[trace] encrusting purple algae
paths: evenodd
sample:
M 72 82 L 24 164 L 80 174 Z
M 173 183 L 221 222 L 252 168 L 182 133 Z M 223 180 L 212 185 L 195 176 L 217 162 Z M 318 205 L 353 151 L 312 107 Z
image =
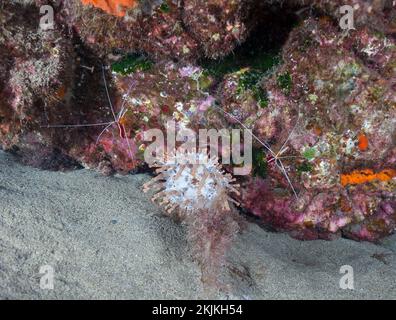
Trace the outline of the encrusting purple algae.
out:
M 14 153 L 29 165 L 52 170 L 63 170 L 81 166 L 109 174 L 149 170 L 144 160 L 144 153 L 149 144 L 144 140 L 144 131 L 151 129 L 165 130 L 168 122 L 173 121 L 180 127 L 192 129 L 249 129 L 253 137 L 253 167 L 249 176 L 233 176 L 239 192 L 233 194 L 229 210 L 220 210 L 218 203 L 209 209 L 196 208 L 205 230 L 201 239 L 196 228 L 190 233 L 200 261 L 208 266 L 208 258 L 202 252 L 214 250 L 214 261 L 223 255 L 229 240 L 240 231 L 243 214 L 253 215 L 259 222 L 302 240 L 331 239 L 342 236 L 356 240 L 377 241 L 396 230 L 396 9 L 393 1 L 351 1 L 355 12 L 355 28 L 347 31 L 340 28 L 338 10 L 343 1 L 298 1 L 188 0 L 178 3 L 171 1 L 120 1 L 124 6 L 120 14 L 113 13 L 117 1 L 16 1 L 4 0 L 0 6 L 0 143 L 3 149 Z M 40 30 L 40 6 L 48 4 L 54 8 L 54 29 Z M 220 172 L 229 178 L 232 165 L 224 165 Z M 166 196 L 168 200 L 186 202 L 182 193 L 177 197 Z M 205 239 L 211 238 L 212 248 L 206 248 Z M 216 186 L 227 192 L 229 188 L 219 182 Z M 180 213 L 181 204 L 171 203 Z M 193 219 L 189 208 L 186 221 Z

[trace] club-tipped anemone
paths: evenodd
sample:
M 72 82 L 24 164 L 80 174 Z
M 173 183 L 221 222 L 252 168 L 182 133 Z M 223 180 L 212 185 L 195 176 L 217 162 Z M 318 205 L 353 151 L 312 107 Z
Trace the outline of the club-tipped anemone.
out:
M 165 159 L 154 164 L 153 167 L 157 167 L 156 173 L 159 174 L 144 186 L 144 191 L 146 192 L 152 189 L 158 192 L 153 198 L 153 201 L 159 200 L 161 205 L 165 206 L 168 213 L 171 213 L 177 209 L 183 213 L 192 213 L 196 211 L 208 210 L 209 211 L 214 210 L 231 211 L 231 203 L 238 204 L 230 195 L 239 195 L 238 186 L 232 176 L 224 171 L 219 163 L 218 158 L 210 157 L 206 151 L 201 151 L 196 153 L 190 152 L 184 152 L 180 150 L 174 154 L 165 157 Z

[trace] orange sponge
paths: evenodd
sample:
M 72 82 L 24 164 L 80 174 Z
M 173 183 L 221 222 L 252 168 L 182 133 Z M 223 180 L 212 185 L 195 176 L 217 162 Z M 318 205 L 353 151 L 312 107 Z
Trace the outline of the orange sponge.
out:
M 101 9 L 110 14 L 121 17 L 125 16 L 125 14 L 128 9 L 136 7 L 138 3 L 138 0 L 82 0 L 83 5 L 88 5 L 90 4 Z
M 360 151 L 362 151 L 362 152 L 367 150 L 368 148 L 368 144 L 369 144 L 367 136 L 364 134 L 360 134 L 358 138 L 358 146 Z
M 396 177 L 396 170 L 390 169 L 386 169 L 381 171 L 377 173 L 370 169 L 364 169 L 360 170 L 356 170 L 351 173 L 347 174 L 341 174 L 341 183 L 344 187 L 347 185 L 356 185 L 370 182 L 375 181 L 385 181 L 383 182 L 389 181 L 395 177 Z

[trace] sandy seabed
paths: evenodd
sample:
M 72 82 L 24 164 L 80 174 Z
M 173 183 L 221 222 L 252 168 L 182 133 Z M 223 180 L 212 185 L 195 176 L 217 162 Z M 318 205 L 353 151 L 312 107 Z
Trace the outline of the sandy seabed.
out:
M 159 208 L 149 200 L 150 196 L 142 193 L 142 184 L 151 178 L 145 175 L 137 175 L 106 177 L 88 170 L 79 170 L 65 173 L 44 171 L 21 165 L 11 155 L 0 152 L 0 299 L 204 299 L 208 297 L 200 281 L 200 270 L 190 256 L 184 228 L 162 214 Z M 267 232 L 253 223 L 248 223 L 247 230 L 238 238 L 228 256 L 228 264 L 223 273 L 224 281 L 230 285 L 230 293 L 218 293 L 217 299 L 396 299 L 396 236 L 387 238 L 379 245 L 342 239 L 330 242 L 322 241 L 303 242 L 295 240 L 284 234 Z M 354 290 L 341 289 L 339 283 L 342 276 L 339 269 L 344 265 L 350 265 L 354 272 Z M 40 288 L 40 267 L 50 265 L 54 271 L 54 288 L 50 290 Z

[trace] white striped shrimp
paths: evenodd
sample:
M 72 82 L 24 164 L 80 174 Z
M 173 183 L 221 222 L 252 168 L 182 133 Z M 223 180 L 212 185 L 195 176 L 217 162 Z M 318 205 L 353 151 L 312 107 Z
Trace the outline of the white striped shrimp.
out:
M 113 125 L 117 125 L 119 132 L 120 138 L 126 141 L 128 148 L 128 154 L 131 159 L 134 158 L 131 145 L 126 133 L 126 129 L 122 121 L 127 111 L 126 104 L 127 99 L 133 87 L 133 82 L 130 86 L 127 92 L 123 97 L 123 101 L 119 112 L 116 114 L 113 104 L 111 101 L 108 87 L 105 74 L 105 68 L 106 67 L 102 66 L 102 75 L 105 87 L 106 94 L 111 112 L 114 120 L 113 121 L 97 123 L 83 124 L 60 124 L 41 126 L 47 128 L 71 128 L 94 127 L 105 127 L 99 134 L 96 140 L 96 144 L 99 143 L 104 133 L 108 131 Z
M 294 158 L 303 158 L 298 156 L 281 156 L 290 149 L 287 145 L 294 132 L 298 125 L 300 118 L 300 111 L 298 111 L 298 117 L 295 125 L 289 134 L 287 138 L 278 152 L 273 151 L 270 146 L 255 135 L 252 130 L 242 123 L 239 119 L 223 109 L 217 106 L 214 107 L 221 111 L 225 114 L 230 117 L 250 133 L 251 136 L 262 145 L 269 154 L 267 158 L 268 164 L 275 164 L 276 166 L 285 177 L 296 199 L 298 200 L 298 195 L 296 190 L 287 172 L 282 160 Z

